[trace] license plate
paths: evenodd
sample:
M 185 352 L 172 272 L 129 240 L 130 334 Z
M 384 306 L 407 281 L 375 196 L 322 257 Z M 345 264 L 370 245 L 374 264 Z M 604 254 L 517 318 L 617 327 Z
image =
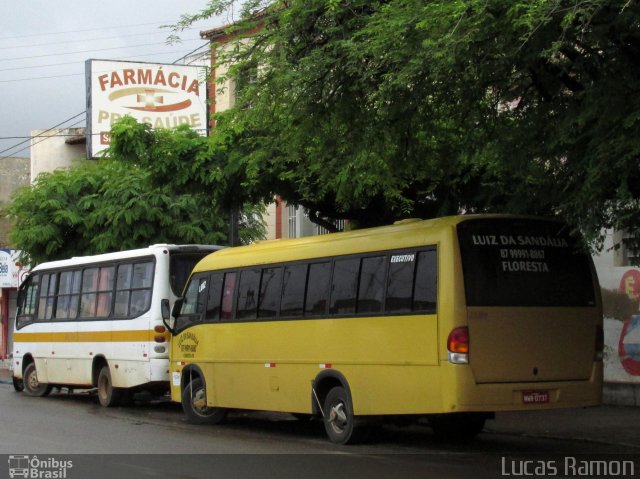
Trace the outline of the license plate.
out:
M 545 391 L 537 390 L 539 391 L 523 391 L 523 404 L 533 404 L 548 403 L 550 399 L 549 392 Z

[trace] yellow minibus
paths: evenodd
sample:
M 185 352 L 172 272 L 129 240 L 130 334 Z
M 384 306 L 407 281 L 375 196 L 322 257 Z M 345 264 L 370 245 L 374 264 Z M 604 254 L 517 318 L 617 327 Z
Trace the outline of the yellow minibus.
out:
M 592 406 L 601 404 L 603 339 L 601 300 L 595 272 L 587 249 L 563 222 L 538 218 L 501 215 L 468 215 L 426 220 L 404 220 L 394 225 L 290 240 L 276 240 L 213 252 L 196 265 L 181 297 L 174 305 L 170 359 L 171 398 L 181 403 L 188 420 L 197 423 L 220 423 L 229 409 L 278 411 L 322 417 L 330 441 L 343 444 L 355 440 L 366 424 L 377 421 L 426 417 L 437 434 L 453 437 L 474 437 L 494 412 Z

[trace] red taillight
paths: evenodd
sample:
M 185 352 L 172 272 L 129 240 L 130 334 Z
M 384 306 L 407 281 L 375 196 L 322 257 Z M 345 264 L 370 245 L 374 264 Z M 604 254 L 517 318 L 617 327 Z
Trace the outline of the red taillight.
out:
M 452 330 L 449 335 L 447 341 L 448 357 L 450 363 L 457 364 L 466 364 L 469 362 L 470 342 L 468 327 L 459 327 Z
M 165 326 L 161 325 L 158 325 L 154 327 L 154 331 L 157 333 L 164 333 L 166 330 Z
M 459 327 L 451 331 L 448 337 L 447 346 L 448 350 L 453 353 L 469 353 L 469 336 L 468 327 Z

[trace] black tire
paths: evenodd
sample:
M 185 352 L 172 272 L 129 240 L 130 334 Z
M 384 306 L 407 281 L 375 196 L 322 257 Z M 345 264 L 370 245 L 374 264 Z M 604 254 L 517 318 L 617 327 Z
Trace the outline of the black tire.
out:
M 17 392 L 22 392 L 24 389 L 24 381 L 21 379 L 19 379 L 14 376 L 12 379 L 14 390 Z
M 49 384 L 39 382 L 38 379 L 35 363 L 31 361 L 25 368 L 23 375 L 23 381 L 24 391 L 27 395 L 35 397 L 42 397 L 46 396 L 51 392 L 52 388 Z
M 450 414 L 435 415 L 429 418 L 429 422 L 436 436 L 441 439 L 449 441 L 469 441 L 476 437 L 483 430 L 486 420 L 486 416 L 482 414 L 466 413 L 454 413 Z
M 104 407 L 112 407 L 122 405 L 126 390 L 119 388 L 114 388 L 111 377 L 109 368 L 106 364 L 100 371 L 97 382 L 97 387 L 99 403 Z
M 346 390 L 342 387 L 337 386 L 331 389 L 325 398 L 323 410 L 323 421 L 327 435 L 332 442 L 338 444 L 344 444 L 356 442 L 358 436 L 355 433 L 357 430 L 350 397 Z
M 206 393 L 206 389 L 201 378 L 197 377 L 186 385 L 182 393 L 182 404 L 183 410 L 188 421 L 193 424 L 221 424 L 225 419 L 228 411 L 224 408 L 212 407 L 207 406 Z

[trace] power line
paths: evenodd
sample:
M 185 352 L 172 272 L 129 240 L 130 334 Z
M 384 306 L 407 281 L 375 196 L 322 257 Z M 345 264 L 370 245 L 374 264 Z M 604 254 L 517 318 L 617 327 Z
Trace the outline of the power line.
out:
M 162 26 L 165 25 L 169 25 L 173 22 L 154 22 L 152 23 L 133 24 L 127 25 L 121 25 L 109 27 L 102 27 L 68 31 L 50 32 L 41 33 L 25 34 L 13 36 L 0 37 L 0 41 L 4 40 L 13 39 L 18 39 L 22 38 L 42 36 L 53 35 L 59 35 L 73 33 L 80 33 L 85 32 L 107 30 L 128 28 L 142 26 L 158 25 Z
M 78 64 L 78 61 L 73 61 L 69 62 L 65 62 L 53 64 L 37 65 L 21 67 L 17 67 L 4 69 L 0 69 L 0 72 L 31 69 L 43 68 L 61 66 Z M 164 55 L 176 53 L 180 53 L 180 51 L 162 51 L 164 52 L 152 53 L 148 54 L 136 55 L 136 58 L 149 57 L 149 56 Z M 175 63 L 180 60 L 202 48 L 210 45 L 207 43 L 186 54 L 175 62 Z M 112 60 L 125 60 L 130 58 L 130 56 L 125 57 L 120 57 L 112 58 Z M 26 80 L 24 79 L 20 80 L 4 80 L 4 82 L 21 81 Z M 29 81 L 29 78 L 25 79 Z
M 48 132 L 53 130 L 53 129 L 58 127 L 86 113 L 85 111 L 82 112 L 71 117 L 48 129 L 39 135 L 36 135 L 36 137 L 42 136 Z M 13 149 L 21 145 L 30 141 L 29 139 L 16 144 L 11 147 L 4 150 L 0 151 L 0 154 L 4 153 Z M 0 158 L 0 160 L 7 158 L 9 156 Z
M 29 139 L 43 137 L 38 141 L 34 142 L 33 145 L 29 145 L 13 153 L 14 155 L 28 149 L 32 146 L 34 146 L 51 138 L 62 136 L 73 136 L 71 135 L 48 135 L 44 136 L 42 134 L 31 137 Z M 80 124 L 86 121 L 86 117 L 85 119 L 79 121 L 73 124 L 64 128 L 71 128 Z M 0 158 L 0 161 L 10 157 L 9 156 Z M 46 131 L 51 131 L 54 127 Z
M 166 45 L 166 42 L 156 42 L 152 43 L 134 45 L 130 45 L 100 49 L 94 49 L 61 53 L 47 54 L 30 56 L 26 56 L 10 58 L 0 59 L 0 61 L 11 61 L 46 57 L 55 56 L 69 55 L 81 53 L 88 53 L 104 51 L 112 50 L 116 50 L 141 47 L 147 46 L 160 45 L 158 44 Z M 184 40 L 185 42 L 196 41 L 202 41 L 201 37 L 192 39 Z
M 0 50 L 38 47 L 54 45 L 59 45 L 72 43 L 76 44 L 80 41 L 78 39 L 68 40 L 54 42 L 50 42 L 35 44 L 25 44 L 13 46 L 1 47 L 0 46 Z M 124 38 L 128 37 L 145 36 L 150 36 L 159 33 L 164 33 L 160 31 L 154 32 L 145 32 L 128 34 L 106 37 L 90 38 L 81 40 L 83 43 L 86 42 L 107 40 Z
M 54 75 L 38 77 L 16 78 L 9 80 L 0 80 L 0 83 L 7 83 L 22 82 L 34 80 L 49 80 L 53 78 L 61 78 L 77 76 L 83 76 L 86 74 L 84 73 L 69 73 L 62 75 Z M 137 58 L 143 58 L 161 55 L 166 55 L 172 53 L 180 53 L 176 51 L 169 52 L 151 53 L 144 55 L 137 55 Z M 207 43 L 184 55 L 172 63 L 176 63 L 210 44 Z M 64 63 L 60 63 L 53 65 L 42 65 L 53 67 L 53 66 L 74 65 L 79 62 L 66 62 Z M 119 57 L 118 58 L 114 58 L 111 60 L 126 60 L 130 57 Z M 0 72 L 5 71 L 11 71 L 15 69 L 2 69 Z M 25 67 L 22 69 L 29 68 L 39 68 L 37 67 Z

